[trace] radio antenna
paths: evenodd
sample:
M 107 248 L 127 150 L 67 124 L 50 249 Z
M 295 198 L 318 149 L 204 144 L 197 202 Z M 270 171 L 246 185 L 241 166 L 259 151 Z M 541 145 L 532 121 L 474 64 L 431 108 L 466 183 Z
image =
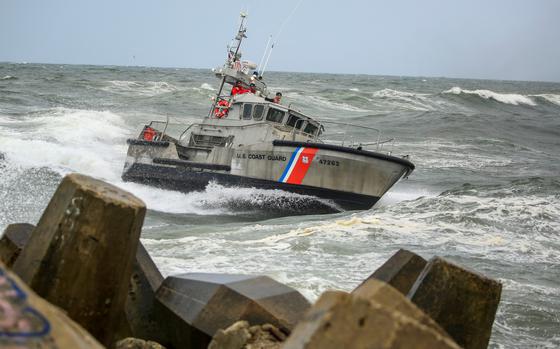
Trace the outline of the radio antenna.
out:
M 260 70 L 259 75 L 263 75 L 262 74 L 264 70 L 263 69 L 262 63 L 263 65 L 265 58 L 267 54 L 268 48 L 272 39 L 272 35 L 270 35 L 266 44 L 265 49 L 263 53 L 263 55 L 258 65 L 258 66 Z
M 275 41 L 273 42 L 269 52 L 265 63 L 261 73 L 261 77 L 264 73 L 268 64 L 272 51 L 272 50 L 280 37 L 285 26 L 303 2 L 305 0 L 300 0 L 285 19 L 281 25 L 275 37 L 276 37 Z

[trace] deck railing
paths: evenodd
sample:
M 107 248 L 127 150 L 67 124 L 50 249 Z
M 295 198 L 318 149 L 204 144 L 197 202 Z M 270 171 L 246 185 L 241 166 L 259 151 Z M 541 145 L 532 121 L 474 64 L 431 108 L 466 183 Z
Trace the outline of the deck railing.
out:
M 323 133 L 317 134 L 312 138 L 314 142 L 337 145 L 372 151 L 392 153 L 395 141 L 395 138 L 382 139 L 381 131 L 376 128 L 348 123 L 329 121 L 320 121 L 320 129 Z M 184 127 L 184 124 L 165 121 L 151 121 L 149 125 L 159 131 L 177 127 Z M 180 142 L 183 140 L 191 128 L 198 126 L 205 127 L 205 131 L 212 131 L 212 125 L 201 123 L 193 123 L 181 132 L 177 138 Z M 259 126 L 262 127 L 262 122 L 243 125 L 223 125 L 229 128 L 234 128 L 239 129 Z M 304 135 L 303 130 L 293 127 L 291 134 L 292 141 L 296 139 L 296 135 L 300 134 Z
M 372 127 L 333 121 L 320 121 L 323 132 L 321 135 L 321 141 L 324 143 L 337 145 L 361 149 L 379 151 L 377 152 L 386 151 L 391 154 L 395 142 L 394 138 L 382 139 L 380 130 Z M 326 125 L 333 125 L 333 127 L 323 127 Z M 386 149 L 391 146 L 390 150 Z

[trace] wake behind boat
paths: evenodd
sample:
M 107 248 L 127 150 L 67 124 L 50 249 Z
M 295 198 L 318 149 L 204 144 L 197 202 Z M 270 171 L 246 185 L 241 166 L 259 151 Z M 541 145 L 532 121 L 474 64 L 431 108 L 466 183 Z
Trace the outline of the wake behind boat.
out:
M 398 157 L 382 151 L 384 145 L 391 143 L 392 139 L 382 140 L 379 130 L 368 127 L 339 123 L 320 122 L 292 107 L 281 104 L 281 94 L 271 93 L 257 71 L 250 73 L 257 66 L 241 59 L 240 47 L 246 32 L 243 14 L 241 23 L 233 44 L 228 49 L 228 58 L 223 66 L 215 70 L 216 76 L 222 80 L 208 115 L 199 122 L 189 125 L 177 138 L 167 134 L 168 122 L 153 121 L 144 127 L 137 138 L 128 140 L 129 147 L 122 177 L 126 181 L 131 181 L 184 192 L 203 190 L 211 181 L 226 186 L 252 187 L 266 189 L 278 189 L 331 200 L 343 209 L 369 209 L 400 179 L 409 175 L 414 169 L 414 165 L 405 157 Z M 373 140 L 365 142 L 347 141 L 347 129 L 357 127 L 372 133 Z M 325 138 L 325 130 L 330 124 L 338 132 L 339 142 Z

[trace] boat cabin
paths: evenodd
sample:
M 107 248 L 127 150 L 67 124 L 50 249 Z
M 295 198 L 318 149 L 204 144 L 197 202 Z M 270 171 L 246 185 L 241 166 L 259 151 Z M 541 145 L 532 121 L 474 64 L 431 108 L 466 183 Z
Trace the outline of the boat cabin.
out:
M 191 125 L 181 136 L 179 140 L 179 145 L 188 148 L 202 151 L 206 150 L 210 151 L 213 147 L 223 147 L 234 148 L 245 145 L 269 142 L 275 140 L 316 141 L 322 130 L 321 124 L 300 112 L 283 105 L 270 102 L 264 98 L 251 93 L 241 94 L 232 98 L 226 116 L 219 118 L 212 113 L 200 123 Z

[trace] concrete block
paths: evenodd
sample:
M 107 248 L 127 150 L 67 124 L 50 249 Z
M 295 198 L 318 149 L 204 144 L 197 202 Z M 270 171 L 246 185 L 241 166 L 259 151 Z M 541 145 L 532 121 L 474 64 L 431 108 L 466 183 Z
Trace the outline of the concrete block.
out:
M 449 336 L 431 317 L 427 315 L 421 310 L 404 295 L 392 286 L 376 279 L 371 279 L 351 293 L 355 296 L 363 298 L 381 305 L 386 309 L 398 311 L 404 315 L 414 319 L 423 325 L 430 328 L 444 336 Z
M 11 224 L 7 226 L 0 240 L 0 261 L 4 263 L 6 267 L 11 268 L 27 242 L 35 226 L 27 223 L 18 223 L 16 224 Z
M 105 348 L 81 327 L 70 319 L 63 311 L 38 296 L 20 279 L 0 262 L 0 348 L 62 348 L 85 349 L 100 349 Z
M 362 284 L 371 279 L 375 279 L 380 280 L 390 285 L 406 296 L 410 289 L 425 266 L 427 262 L 425 259 L 407 250 L 400 249 L 388 260 L 362 283 Z
M 15 263 L 13 269 L 33 290 L 50 302 L 64 309 L 71 318 L 83 326 L 102 343 L 109 346 L 113 343 L 115 331 L 122 317 L 134 258 L 146 209 L 143 202 L 131 194 L 107 183 L 79 174 L 70 174 L 64 178 L 49 203 L 21 254 Z
M 409 293 L 408 297 L 421 309 L 430 316 L 461 346 L 467 349 L 486 348 L 490 339 L 492 327 L 501 295 L 502 285 L 498 282 L 453 264 L 439 257 L 434 257 L 428 263 Z
M 245 320 L 252 324 L 257 325 L 269 323 L 279 328 L 282 332 L 289 333 L 309 306 L 308 302 L 300 293 L 293 289 L 264 276 L 233 275 L 193 273 L 167 278 L 157 292 L 156 315 L 159 322 L 166 324 L 167 334 L 169 342 L 163 344 L 169 347 L 178 348 L 206 348 L 217 331 L 228 327 L 239 320 Z
M 297 326 L 284 344 L 283 349 L 367 349 L 391 349 L 404 348 L 427 349 L 461 349 L 458 345 L 447 337 L 394 309 L 387 308 L 380 304 L 362 297 L 338 291 L 329 291 L 324 293 L 306 314 L 304 318 Z
M 154 309 L 155 299 L 155 293 L 163 281 L 163 277 L 143 245 L 139 242 L 136 254 L 125 305 L 125 314 L 127 326 L 131 336 L 141 339 L 154 341 L 158 342 L 162 341 L 162 332 L 155 319 Z

